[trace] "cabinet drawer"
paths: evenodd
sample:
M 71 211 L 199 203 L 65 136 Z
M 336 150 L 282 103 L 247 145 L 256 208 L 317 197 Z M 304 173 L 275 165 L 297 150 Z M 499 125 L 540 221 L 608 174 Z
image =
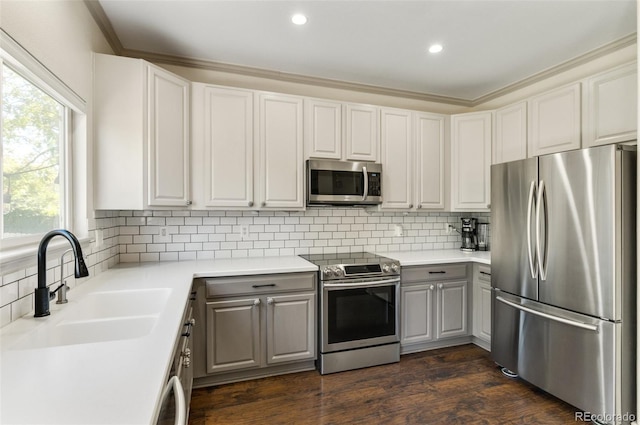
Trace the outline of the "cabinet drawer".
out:
M 425 267 L 407 268 L 402 268 L 402 282 L 405 283 L 431 281 L 436 281 L 454 279 L 465 279 L 467 274 L 467 264 L 448 264 L 446 265 L 438 265 Z
M 288 291 L 309 290 L 315 290 L 315 281 L 316 277 L 315 273 L 309 273 L 299 274 L 277 274 L 235 277 L 215 278 L 205 279 L 207 298 L 238 295 L 272 293 Z
M 489 266 L 483 265 L 478 265 L 478 280 L 486 282 L 491 283 L 491 269 Z

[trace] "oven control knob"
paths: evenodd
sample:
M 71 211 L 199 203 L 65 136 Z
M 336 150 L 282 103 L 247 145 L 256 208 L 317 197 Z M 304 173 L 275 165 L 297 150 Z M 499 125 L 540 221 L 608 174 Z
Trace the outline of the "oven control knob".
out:
M 329 268 L 325 268 L 324 270 L 323 268 L 323 275 L 326 277 L 331 277 L 333 275 L 333 271 Z
M 338 277 L 344 276 L 343 275 L 343 270 L 338 267 L 334 267 L 333 270 L 333 274 Z
M 390 271 L 390 266 L 388 264 L 384 264 L 382 267 L 382 271 L 385 273 L 389 273 Z
M 397 264 L 392 264 L 391 266 L 391 270 L 395 273 L 398 273 L 399 272 L 399 268 Z

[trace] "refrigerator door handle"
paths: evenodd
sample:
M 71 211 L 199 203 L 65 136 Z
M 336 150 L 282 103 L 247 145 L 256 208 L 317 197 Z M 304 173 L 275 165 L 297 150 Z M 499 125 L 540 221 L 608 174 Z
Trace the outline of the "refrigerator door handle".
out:
M 498 295 L 496 296 L 496 300 L 519 310 L 535 315 L 551 320 L 566 324 L 572 326 L 591 331 L 598 333 L 600 328 L 598 326 L 564 318 L 539 311 L 519 304 L 508 300 Z
M 540 279 L 542 280 L 546 280 L 547 274 L 546 266 L 547 258 L 547 248 L 548 250 L 546 235 L 546 222 L 545 225 L 545 237 L 544 256 L 543 253 L 541 243 L 541 212 L 544 203 L 545 213 L 545 221 L 547 216 L 546 209 L 545 184 L 543 180 L 540 180 L 538 191 L 536 210 L 536 244 L 537 262 L 539 267 Z
M 527 251 L 530 271 L 532 279 L 536 279 L 538 275 L 538 269 L 536 266 L 533 251 L 531 244 L 531 223 L 534 204 L 534 199 L 536 190 L 536 186 L 535 181 L 531 181 L 528 199 L 527 214 L 527 230 L 526 228 L 527 236 Z

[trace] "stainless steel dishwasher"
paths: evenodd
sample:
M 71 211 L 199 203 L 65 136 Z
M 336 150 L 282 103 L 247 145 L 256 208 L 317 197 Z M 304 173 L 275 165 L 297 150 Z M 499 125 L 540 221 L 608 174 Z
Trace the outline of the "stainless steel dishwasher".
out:
M 162 402 L 157 422 L 158 425 L 186 425 L 188 422 L 189 406 L 193 382 L 192 347 L 192 335 L 195 323 L 193 315 L 193 302 L 195 299 L 195 292 L 191 292 L 189 301 L 186 306 L 182 319 L 182 326 L 176 342 L 171 369 L 169 374 L 169 378 L 163 391 L 162 398 Z

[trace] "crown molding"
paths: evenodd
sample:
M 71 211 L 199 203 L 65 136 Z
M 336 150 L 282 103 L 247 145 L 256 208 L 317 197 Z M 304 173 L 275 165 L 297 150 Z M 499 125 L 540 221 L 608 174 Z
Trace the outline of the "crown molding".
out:
M 331 88 L 349 90 L 382 95 L 399 97 L 417 100 L 463 106 L 471 106 L 471 101 L 464 99 L 424 93 L 339 80 L 304 75 L 238 65 L 191 58 L 168 55 L 129 49 L 124 48 L 122 55 L 131 57 L 144 59 L 151 62 L 168 64 L 228 73 L 237 74 L 260 78 Z
M 602 46 L 584 54 L 542 71 L 515 83 L 511 84 L 470 101 L 471 106 L 476 106 L 539 82 L 594 60 L 612 53 L 623 48 L 633 45 L 637 43 L 637 32 L 629 35 Z
M 101 31 L 105 37 L 108 43 L 116 55 L 122 55 L 124 48 L 112 25 L 112 24 L 98 0 L 84 0 L 84 3 Z
M 362 92 L 432 102 L 468 107 L 474 107 L 556 75 L 636 43 L 638 33 L 634 33 L 552 67 L 519 81 L 474 99 L 466 99 L 358 83 L 324 78 L 251 67 L 211 61 L 200 59 L 155 53 L 124 48 L 104 10 L 98 0 L 83 0 L 116 55 L 125 56 L 144 59 L 153 62 L 208 70 L 309 85 Z

